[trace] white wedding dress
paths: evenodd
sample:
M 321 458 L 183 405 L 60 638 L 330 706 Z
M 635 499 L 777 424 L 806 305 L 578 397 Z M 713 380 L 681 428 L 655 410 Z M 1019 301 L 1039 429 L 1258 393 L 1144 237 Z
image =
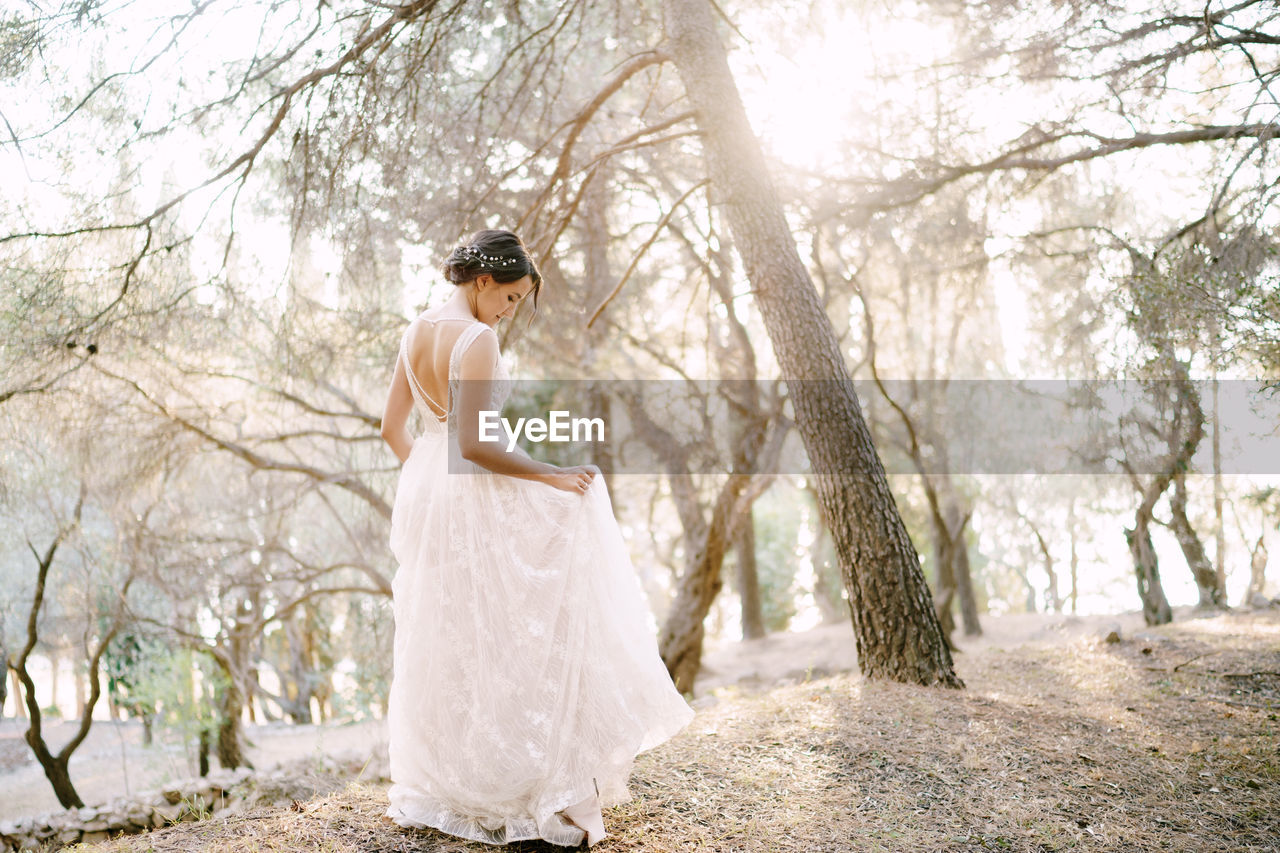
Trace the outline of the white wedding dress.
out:
M 581 844 L 585 832 L 556 813 L 597 793 L 602 809 L 632 799 L 627 783 L 635 755 L 670 739 L 695 716 L 669 678 L 648 625 L 648 606 L 615 518 L 603 478 L 597 476 L 585 494 L 569 493 L 538 482 L 494 474 L 460 458 L 452 417 L 444 422 L 431 410 L 410 366 L 406 345 L 414 324 L 466 324 L 452 348 L 448 373 L 451 400 L 455 399 L 461 355 L 487 327 L 478 321 L 419 317 L 405 334 L 399 350 L 424 427 L 400 473 L 391 522 L 390 545 L 399 566 L 392 583 L 395 621 L 393 676 L 389 697 L 390 819 L 404 827 L 439 829 L 452 835 L 493 844 L 538 838 L 566 847 Z M 494 373 L 492 409 L 500 410 L 512 386 L 500 355 Z

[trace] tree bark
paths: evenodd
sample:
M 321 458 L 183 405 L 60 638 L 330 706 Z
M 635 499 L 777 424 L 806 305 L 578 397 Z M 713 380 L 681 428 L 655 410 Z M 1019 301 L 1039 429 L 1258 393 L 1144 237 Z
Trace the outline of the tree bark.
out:
M 1174 491 L 1170 500 L 1171 526 L 1196 583 L 1199 599 L 1197 607 L 1201 609 L 1226 609 L 1226 592 L 1219 584 L 1218 574 L 1210 562 L 1200 539 L 1190 522 L 1186 512 L 1187 500 L 1185 474 L 1180 472 L 1174 479 Z
M 1078 597 L 1078 557 L 1075 509 L 1075 499 L 1074 494 L 1069 501 L 1067 521 L 1070 546 L 1070 562 L 1069 566 L 1071 587 L 1070 598 L 1072 615 L 1077 613 Z
M 941 516 L 936 514 L 933 517 L 933 531 L 934 579 L 933 604 L 944 640 L 951 649 L 956 648 L 951 638 L 955 628 L 955 623 L 953 606 L 956 595 L 956 584 L 953 569 L 954 562 L 953 555 L 954 542 Z
M 952 572 L 961 613 L 964 635 L 969 636 L 981 636 L 982 630 L 977 609 L 976 598 L 973 589 L 971 570 L 965 533 L 972 512 L 961 513 L 953 497 L 949 502 L 947 512 L 952 541 L 951 553 L 952 557 Z
M 899 514 L 854 391 L 841 351 L 812 281 L 802 263 L 738 93 L 708 0 L 663 0 L 667 47 L 696 113 L 713 192 L 724 210 L 787 385 L 801 436 L 815 474 L 822 512 L 836 544 L 856 638 L 860 670 L 864 675 L 922 684 L 962 687 L 932 606 L 916 552 Z
M 220 766 L 225 769 L 235 769 L 241 766 L 250 766 L 244 755 L 241 733 L 241 714 L 243 710 L 243 695 L 237 681 L 233 678 L 223 692 L 219 704 L 219 722 L 217 734 L 217 755 Z
M 1250 580 L 1243 600 L 1242 605 L 1251 607 L 1255 596 L 1261 596 L 1265 587 L 1265 572 L 1268 559 L 1268 552 L 1265 541 L 1265 532 L 1259 536 L 1251 552 L 1250 569 Z
M 1144 621 L 1148 625 L 1166 624 L 1172 621 L 1171 609 L 1163 591 L 1159 574 L 1158 561 L 1151 540 L 1149 531 L 1152 518 L 1150 508 L 1144 503 L 1135 514 L 1135 525 L 1133 529 L 1125 528 L 1125 537 L 1133 559 L 1139 596 L 1142 604 Z
M 762 609 L 757 565 L 754 521 L 749 509 L 738 526 L 733 545 L 737 560 L 737 583 L 741 608 L 742 639 L 746 640 L 763 638 L 766 634 Z
M 749 477 L 745 475 L 731 475 L 719 493 L 704 535 L 695 542 L 696 549 L 687 559 L 686 568 L 679 581 L 675 598 L 658 638 L 660 654 L 677 689 L 689 693 L 700 668 L 706 617 L 715 598 L 723 585 L 722 563 L 729 546 L 733 511 Z
M 1058 587 L 1058 582 L 1051 551 L 1046 541 L 1036 526 L 1030 523 L 1028 518 L 1028 523 L 1035 537 L 1042 556 L 1044 567 L 1048 580 L 1048 586 L 1046 593 L 1045 610 L 1060 613 L 1064 610 Z

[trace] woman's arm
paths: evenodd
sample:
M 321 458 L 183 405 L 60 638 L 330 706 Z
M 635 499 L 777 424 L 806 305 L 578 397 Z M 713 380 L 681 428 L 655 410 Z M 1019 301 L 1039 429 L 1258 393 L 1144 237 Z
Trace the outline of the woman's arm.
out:
M 380 434 L 403 464 L 407 460 L 414 441 L 407 428 L 408 417 L 413 407 L 413 400 L 404 366 L 404 359 L 397 355 L 397 361 L 384 409 L 381 423 Z
M 500 441 L 481 441 L 479 435 L 480 415 L 489 404 L 491 387 L 498 354 L 497 335 L 490 329 L 485 329 L 462 356 L 455 416 L 458 420 L 458 439 L 460 452 L 465 459 L 496 473 L 545 483 L 566 491 L 585 491 L 595 476 L 595 469 L 585 466 L 562 468 L 507 450 L 505 436 Z

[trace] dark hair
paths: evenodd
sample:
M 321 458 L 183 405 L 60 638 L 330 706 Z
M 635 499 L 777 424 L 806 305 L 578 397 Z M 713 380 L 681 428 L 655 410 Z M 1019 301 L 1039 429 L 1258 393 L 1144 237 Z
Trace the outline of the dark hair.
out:
M 523 242 L 511 231 L 486 229 L 475 232 L 466 243 L 455 248 L 441 266 L 444 275 L 451 283 L 459 285 L 472 281 L 480 274 L 490 274 L 498 283 L 508 283 L 516 281 L 527 275 L 531 278 L 533 305 L 536 312 L 542 277 Z

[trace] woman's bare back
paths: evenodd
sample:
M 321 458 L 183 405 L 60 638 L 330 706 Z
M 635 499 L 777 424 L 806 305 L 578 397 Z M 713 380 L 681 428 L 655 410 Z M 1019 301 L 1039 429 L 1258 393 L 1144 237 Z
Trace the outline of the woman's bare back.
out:
M 426 402 L 439 419 L 444 420 L 451 405 L 449 397 L 449 359 L 458 338 L 470 323 L 480 322 L 473 317 L 465 317 L 435 312 L 425 312 L 411 323 L 406 342 L 407 363 L 418 385 L 427 398 Z

